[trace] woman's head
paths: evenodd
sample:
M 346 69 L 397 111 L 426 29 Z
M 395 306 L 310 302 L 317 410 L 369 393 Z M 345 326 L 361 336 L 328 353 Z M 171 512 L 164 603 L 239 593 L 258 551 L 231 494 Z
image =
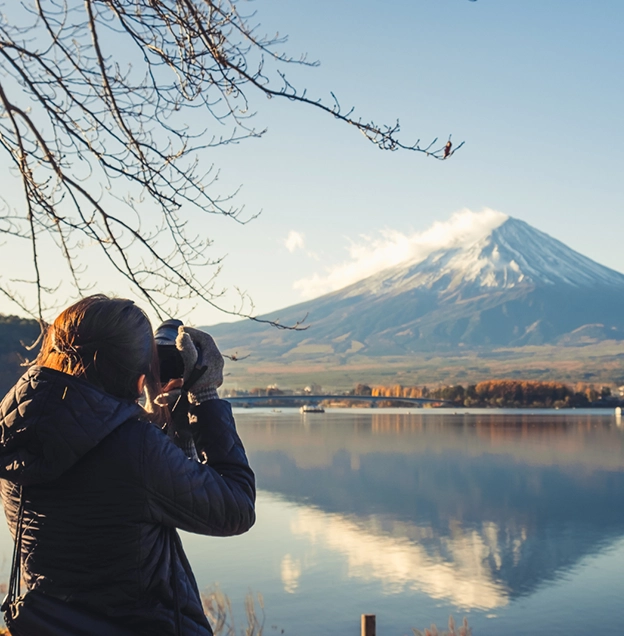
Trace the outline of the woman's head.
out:
M 109 298 L 103 295 L 94 295 L 85 298 L 64 310 L 47 330 L 37 364 L 83 378 L 116 397 L 135 400 L 140 396 L 140 378 L 145 375 L 145 384 L 150 395 L 158 394 L 159 384 L 156 374 L 158 369 L 157 354 L 150 322 L 145 313 L 129 299 Z

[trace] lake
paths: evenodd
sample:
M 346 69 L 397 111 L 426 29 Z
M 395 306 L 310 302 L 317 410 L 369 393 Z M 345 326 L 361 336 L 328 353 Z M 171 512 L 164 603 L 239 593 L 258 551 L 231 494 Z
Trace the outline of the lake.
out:
M 450 613 L 459 621 L 466 616 L 475 636 L 557 634 L 569 636 L 624 632 L 624 432 L 610 411 L 510 411 L 454 412 L 441 409 L 339 409 L 320 414 L 301 415 L 295 410 L 235 410 L 238 427 L 258 480 L 257 524 L 246 536 L 224 539 L 182 535 L 201 589 L 218 582 L 242 617 L 244 597 L 249 590 L 263 594 L 266 617 L 265 634 L 359 636 L 360 613 L 376 613 L 379 636 L 411 636 L 411 627 L 445 626 Z M 6 574 L 13 545 L 3 523 L 0 544 Z

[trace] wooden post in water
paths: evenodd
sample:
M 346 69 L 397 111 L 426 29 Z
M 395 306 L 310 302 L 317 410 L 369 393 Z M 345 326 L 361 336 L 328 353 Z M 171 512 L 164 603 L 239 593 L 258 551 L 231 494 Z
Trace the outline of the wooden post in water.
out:
M 376 636 L 376 616 L 373 614 L 362 614 L 361 619 L 361 636 Z

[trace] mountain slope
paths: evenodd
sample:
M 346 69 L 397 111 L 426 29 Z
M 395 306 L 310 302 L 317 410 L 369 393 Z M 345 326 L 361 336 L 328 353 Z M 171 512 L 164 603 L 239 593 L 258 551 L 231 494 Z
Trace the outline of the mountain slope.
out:
M 469 245 L 434 251 L 423 260 L 401 264 L 319 298 L 272 313 L 265 317 L 292 324 L 307 314 L 308 332 L 282 331 L 247 321 L 217 325 L 209 328 L 222 347 L 249 352 L 266 359 L 301 357 L 408 354 L 412 352 L 451 350 L 461 347 L 478 348 L 550 343 L 581 344 L 587 340 L 624 339 L 624 275 L 595 262 L 520 220 L 509 218 L 486 236 Z

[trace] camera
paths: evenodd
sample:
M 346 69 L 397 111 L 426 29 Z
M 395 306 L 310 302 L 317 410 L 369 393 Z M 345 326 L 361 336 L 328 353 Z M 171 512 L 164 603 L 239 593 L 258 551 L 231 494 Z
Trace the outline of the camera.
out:
M 184 374 L 184 364 L 180 353 L 177 349 L 175 343 L 178 332 L 178 328 L 183 325 L 183 322 L 177 319 L 170 319 L 163 322 L 157 329 L 154 334 L 155 341 L 157 346 L 160 369 L 160 381 L 163 386 L 172 379 L 182 378 Z

